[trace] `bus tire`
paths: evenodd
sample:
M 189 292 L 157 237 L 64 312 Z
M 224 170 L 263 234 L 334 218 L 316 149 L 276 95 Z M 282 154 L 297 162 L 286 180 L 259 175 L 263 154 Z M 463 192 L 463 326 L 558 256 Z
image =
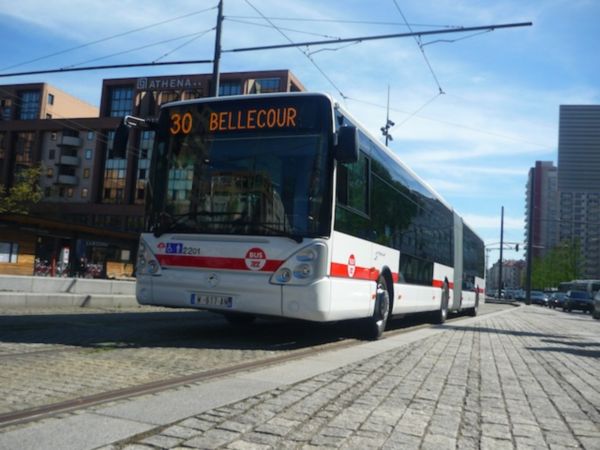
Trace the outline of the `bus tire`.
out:
M 442 293 L 442 297 L 440 309 L 434 313 L 433 319 L 434 323 L 439 324 L 443 324 L 446 320 L 448 315 L 449 295 L 449 290 L 447 282 L 444 282 Z
M 255 315 L 243 313 L 223 313 L 224 317 L 229 324 L 235 326 L 246 326 L 251 325 L 255 321 L 256 317 Z
M 385 329 L 390 312 L 390 303 L 388 287 L 384 276 L 380 275 L 377 282 L 375 305 L 373 315 L 365 320 L 365 338 L 369 340 L 376 340 L 381 338 Z
M 468 315 L 473 317 L 477 316 L 478 312 L 479 302 L 479 293 L 476 294 L 476 299 L 474 307 L 469 309 L 468 311 Z

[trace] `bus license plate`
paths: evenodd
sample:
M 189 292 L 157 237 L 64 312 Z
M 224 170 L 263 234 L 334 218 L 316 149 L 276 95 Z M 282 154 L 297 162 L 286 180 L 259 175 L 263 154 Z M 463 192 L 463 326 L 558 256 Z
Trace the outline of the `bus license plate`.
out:
M 210 306 L 217 307 L 232 308 L 233 304 L 233 298 L 230 296 L 213 295 L 197 294 L 192 294 L 191 299 L 191 305 Z

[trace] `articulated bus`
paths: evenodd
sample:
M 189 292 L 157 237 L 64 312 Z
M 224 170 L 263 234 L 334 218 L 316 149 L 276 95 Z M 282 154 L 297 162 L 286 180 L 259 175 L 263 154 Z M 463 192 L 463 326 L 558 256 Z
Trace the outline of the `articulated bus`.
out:
M 141 236 L 137 258 L 137 297 L 139 304 L 204 309 L 224 314 L 232 324 L 251 322 L 257 316 L 275 316 L 321 322 L 363 318 L 365 338 L 380 338 L 389 316 L 429 311 L 438 323 L 444 322 L 449 311 L 466 310 L 475 315 L 484 295 L 484 243 L 450 206 L 329 96 L 309 92 L 198 99 L 164 104 L 157 120 L 127 116 L 115 139 L 115 152 L 125 148 L 128 127 L 155 130 L 155 144 L 151 159 L 146 202 L 146 231 Z

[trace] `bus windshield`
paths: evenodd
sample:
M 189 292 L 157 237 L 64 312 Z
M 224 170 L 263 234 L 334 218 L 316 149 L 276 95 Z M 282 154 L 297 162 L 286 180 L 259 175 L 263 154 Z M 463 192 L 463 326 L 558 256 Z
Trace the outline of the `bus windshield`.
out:
M 152 208 L 162 219 L 161 232 L 214 233 L 221 234 L 286 236 L 296 238 L 328 235 L 330 224 L 330 186 L 327 167 L 327 139 L 320 134 L 305 134 L 299 135 L 281 134 L 273 136 L 247 135 L 240 137 L 231 136 L 215 139 L 199 134 L 190 134 L 182 138 L 170 139 L 158 145 L 166 145 L 166 161 L 162 176 L 156 173 L 158 180 L 164 176 L 165 181 L 156 184 Z

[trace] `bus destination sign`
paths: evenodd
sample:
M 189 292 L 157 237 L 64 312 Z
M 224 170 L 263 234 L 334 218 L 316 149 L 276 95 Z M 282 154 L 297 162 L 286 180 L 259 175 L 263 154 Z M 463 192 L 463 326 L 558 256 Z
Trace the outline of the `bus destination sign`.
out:
M 191 133 L 208 133 L 213 135 L 246 132 L 277 131 L 302 131 L 317 130 L 321 128 L 322 106 L 320 99 L 309 98 L 305 99 L 277 99 L 278 101 L 241 101 L 227 101 L 186 105 L 182 107 L 178 105 L 169 110 L 169 131 L 171 135 L 187 135 Z

